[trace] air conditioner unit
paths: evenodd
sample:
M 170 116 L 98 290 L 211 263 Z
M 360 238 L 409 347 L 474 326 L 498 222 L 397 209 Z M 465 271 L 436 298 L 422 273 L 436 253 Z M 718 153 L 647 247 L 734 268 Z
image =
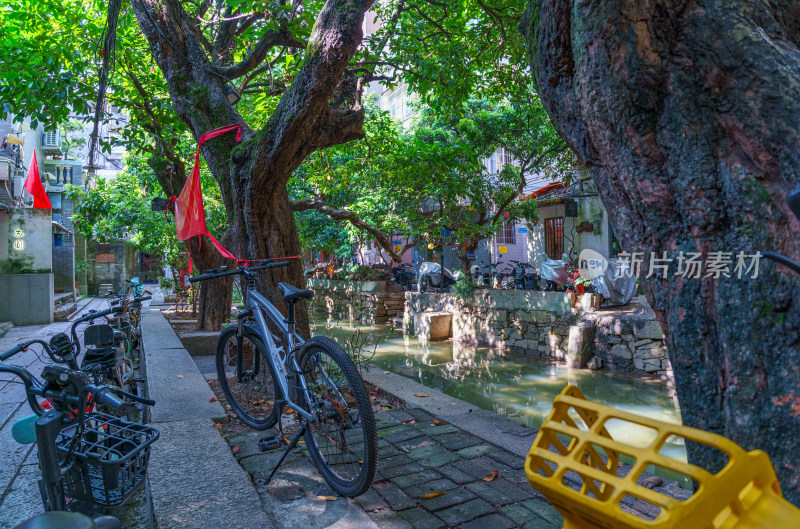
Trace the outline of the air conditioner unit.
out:
M 45 154 L 61 154 L 62 152 L 61 148 L 62 144 L 61 134 L 59 130 L 55 130 L 53 131 L 46 131 L 43 136 L 42 146 Z
M 7 159 L 0 157 L 0 181 L 10 181 L 13 170 L 14 165 L 12 160 Z

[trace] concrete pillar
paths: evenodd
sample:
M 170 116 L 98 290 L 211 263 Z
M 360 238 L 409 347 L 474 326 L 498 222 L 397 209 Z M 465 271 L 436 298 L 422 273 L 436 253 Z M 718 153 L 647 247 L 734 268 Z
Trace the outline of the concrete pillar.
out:
M 570 326 L 569 330 L 566 360 L 568 367 L 579 368 L 586 368 L 588 362 L 594 353 L 593 349 L 593 345 L 595 326 L 587 322 L 581 322 L 577 325 Z

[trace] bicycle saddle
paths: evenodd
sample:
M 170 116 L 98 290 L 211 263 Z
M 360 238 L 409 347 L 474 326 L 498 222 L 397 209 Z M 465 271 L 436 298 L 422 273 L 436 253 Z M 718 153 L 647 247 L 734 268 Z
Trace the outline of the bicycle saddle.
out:
M 280 289 L 284 296 L 284 302 L 291 303 L 301 299 L 309 300 L 313 298 L 314 292 L 308 289 L 299 289 L 285 282 L 279 282 L 277 286 Z

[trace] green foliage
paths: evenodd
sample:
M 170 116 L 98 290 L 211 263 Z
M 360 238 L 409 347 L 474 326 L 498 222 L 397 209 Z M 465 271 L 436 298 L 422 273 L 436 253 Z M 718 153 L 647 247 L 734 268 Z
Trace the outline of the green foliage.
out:
M 344 280 L 359 281 L 374 281 L 387 279 L 384 271 L 378 269 L 367 267 L 357 264 L 348 264 L 334 270 L 334 275 L 339 278 Z
M 77 273 L 81 273 L 85 272 L 89 269 L 89 265 L 87 261 L 83 259 L 76 259 L 75 262 L 75 272 Z
M 90 111 L 89 102 L 96 98 L 96 57 L 94 52 L 105 21 L 96 14 L 106 4 L 98 1 L 74 0 L 0 0 L 0 119 L 10 115 L 18 122 L 28 116 L 34 129 L 40 123 L 50 128 L 66 121 L 69 114 L 87 115 Z
M 394 241 L 401 240 L 401 248 L 411 238 L 438 245 L 467 245 L 472 250 L 480 240 L 490 237 L 500 229 L 504 221 L 537 218 L 537 203 L 521 194 L 526 178 L 535 173 L 545 173 L 555 179 L 563 176 L 571 161 L 565 145 L 553 128 L 540 102 L 528 105 L 473 100 L 464 106 L 461 118 L 445 118 L 426 107 L 419 107 L 414 124 L 407 130 L 402 129 L 387 113 L 368 105 L 364 139 L 315 153 L 296 171 L 289 188 L 292 199 L 319 198 L 334 208 L 349 210 Z M 313 232 L 320 237 L 300 237 L 305 248 L 329 250 L 347 241 L 352 244 L 370 242 L 375 237 L 363 229 L 342 223 L 323 222 L 319 213 L 306 211 L 295 215 L 301 234 Z M 520 165 L 508 164 L 493 172 L 483 162 L 499 149 L 505 149 Z
M 164 195 L 145 160 L 129 154 L 125 171 L 112 180 L 98 179 L 94 187 L 87 191 L 76 186 L 69 186 L 67 197 L 78 200 L 72 220 L 74 228 L 89 238 L 100 241 L 109 241 L 124 238 L 140 251 L 156 256 L 165 256 L 167 262 L 175 266 L 179 265 L 181 258 L 179 254 L 184 245 L 177 240 L 174 222 L 165 220 L 163 211 L 151 211 L 152 198 Z M 218 233 L 225 227 L 225 214 L 219 191 L 211 178 L 204 190 L 204 203 L 209 229 Z
M 401 82 L 424 103 L 441 115 L 458 116 L 463 112 L 463 104 L 473 97 L 482 97 L 497 101 L 526 99 L 530 94 L 531 79 L 525 55 L 525 42 L 518 29 L 525 7 L 525 2 L 505 0 L 430 2 L 406 2 L 402 0 L 389 0 L 375 3 L 373 9 L 382 23 L 378 32 L 368 38 L 359 58 L 382 72 L 393 73 L 394 79 L 386 83 L 391 86 Z
M 467 275 L 464 275 L 456 281 L 452 288 L 453 291 L 457 300 L 465 302 L 471 300 L 474 292 L 475 285 L 471 277 Z

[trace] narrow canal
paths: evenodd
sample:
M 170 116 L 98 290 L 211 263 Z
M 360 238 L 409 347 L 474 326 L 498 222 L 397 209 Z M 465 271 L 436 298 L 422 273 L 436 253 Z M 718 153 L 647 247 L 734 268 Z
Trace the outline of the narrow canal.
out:
M 544 359 L 529 358 L 486 348 L 465 346 L 447 341 L 424 343 L 385 326 L 372 327 L 345 321 L 326 320 L 319 315 L 312 319 L 312 333 L 329 336 L 344 346 L 355 341 L 368 337 L 368 345 L 363 348 L 367 357 L 376 352 L 369 363 L 387 371 L 404 376 L 449 395 L 533 427 L 541 425 L 551 408 L 553 400 L 567 384 L 577 385 L 589 400 L 650 418 L 680 424 L 681 418 L 674 392 L 661 382 L 614 372 L 571 369 Z M 608 429 L 613 438 L 634 445 L 645 446 L 654 438 L 649 429 L 632 427 L 629 423 L 615 424 L 609 422 Z M 684 444 L 679 440 L 662 448 L 661 454 L 682 461 L 686 460 Z

